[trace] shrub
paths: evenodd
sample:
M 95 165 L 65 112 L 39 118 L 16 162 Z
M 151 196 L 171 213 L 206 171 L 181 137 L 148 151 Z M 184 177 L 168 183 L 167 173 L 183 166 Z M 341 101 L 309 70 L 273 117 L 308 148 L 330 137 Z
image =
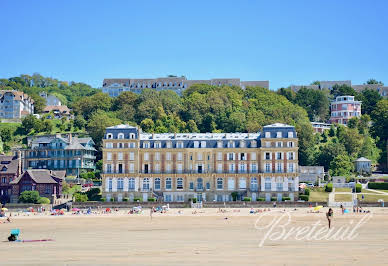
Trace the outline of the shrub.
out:
M 243 201 L 251 201 L 253 200 L 249 197 L 245 197 L 244 196 Z
M 328 192 L 332 192 L 333 188 L 333 184 L 332 183 L 328 183 L 325 187 L 325 191 Z
M 114 202 L 115 201 L 113 197 L 109 200 L 112 202 Z
M 88 199 L 87 195 L 83 193 L 78 192 L 74 194 L 74 195 L 75 202 L 84 202 L 88 201 Z
M 86 194 L 89 202 L 90 201 L 100 201 L 101 197 L 100 193 L 100 189 L 98 188 L 91 188 L 90 190 L 86 192 Z
M 309 200 L 309 196 L 307 195 L 299 195 L 299 199 L 301 200 L 308 201 Z
M 193 198 L 191 199 L 193 203 L 196 203 L 197 201 L 197 199 L 195 198 Z
M 379 189 L 388 190 L 388 183 L 373 182 L 369 182 L 368 184 L 368 188 L 373 189 Z
M 284 197 L 283 196 L 282 201 L 291 200 L 290 197 Z
M 129 198 L 123 198 L 124 203 L 125 202 L 128 202 L 129 200 Z
M 155 202 L 157 200 L 154 198 L 148 198 L 148 202 Z
M 238 194 L 239 193 L 235 191 L 231 193 L 231 194 L 233 201 L 237 201 Z
M 23 191 L 20 196 L 19 199 L 20 202 L 25 203 L 37 203 L 40 197 L 38 191 Z
M 105 202 L 107 200 L 105 198 L 101 198 L 101 202 Z
M 355 189 L 356 189 L 356 193 L 360 193 L 362 189 L 362 185 L 359 183 L 357 183 Z
M 141 199 L 139 198 L 134 198 L 134 202 L 141 202 Z
M 271 197 L 271 201 L 277 201 L 277 197 Z
M 309 188 L 305 188 L 304 195 L 310 195 L 310 189 Z
M 50 204 L 50 199 L 46 197 L 40 197 L 38 201 L 38 204 Z
M 265 201 L 265 198 L 257 198 L 257 201 Z

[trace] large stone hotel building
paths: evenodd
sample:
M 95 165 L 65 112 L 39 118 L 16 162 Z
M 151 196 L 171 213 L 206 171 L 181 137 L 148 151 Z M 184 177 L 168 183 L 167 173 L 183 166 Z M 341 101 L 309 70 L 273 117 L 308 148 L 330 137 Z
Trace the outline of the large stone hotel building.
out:
M 160 134 L 142 133 L 140 128 L 124 125 L 119 125 L 107 128 L 103 141 L 103 196 L 108 201 L 137 200 L 146 201 L 151 198 L 157 198 L 166 202 L 182 202 L 195 198 L 199 201 L 232 201 L 232 194 L 239 199 L 250 197 L 253 201 L 259 199 L 269 201 L 274 198 L 278 201 L 288 197 L 292 200 L 297 200 L 299 179 L 297 172 L 298 162 L 298 142 L 295 127 L 282 124 L 273 124 L 264 127 L 261 133 L 166 133 Z

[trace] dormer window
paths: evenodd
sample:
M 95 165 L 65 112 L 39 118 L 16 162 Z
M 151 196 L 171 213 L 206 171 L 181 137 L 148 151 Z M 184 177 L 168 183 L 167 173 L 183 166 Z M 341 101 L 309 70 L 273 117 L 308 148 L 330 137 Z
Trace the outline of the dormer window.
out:
M 183 148 L 183 142 L 179 141 L 178 143 L 177 141 L 177 148 Z
M 149 142 L 144 142 L 143 144 L 143 148 L 149 148 L 150 146 Z
M 199 141 L 194 141 L 194 148 L 199 148 Z
M 234 141 L 229 141 L 228 144 L 228 148 L 234 148 L 235 146 L 235 145 Z
M 291 131 L 289 132 L 288 133 L 288 138 L 293 138 L 294 136 L 293 132 Z
M 107 139 L 113 139 L 113 135 L 110 133 L 107 134 Z
M 130 139 L 135 139 L 135 134 L 134 133 L 130 133 Z
M 2 171 L 4 172 L 7 171 L 8 168 L 5 166 L 3 166 L 1 170 Z
M 270 132 L 265 132 L 265 138 L 271 138 L 271 136 Z
M 206 141 L 201 141 L 201 148 L 206 148 Z
M 277 138 L 282 138 L 282 132 L 277 132 L 276 135 Z
M 155 142 L 154 144 L 154 148 L 161 148 L 161 143 L 159 142 Z
M 223 144 L 222 141 L 218 141 L 217 144 L 217 148 L 223 148 Z
M 118 135 L 118 139 L 124 139 L 124 134 L 123 133 L 119 133 Z
M 241 140 L 240 143 L 240 148 L 244 148 L 245 146 L 245 141 Z
M 168 148 L 172 148 L 172 144 L 171 141 L 168 141 L 166 144 L 167 149 Z
M 257 146 L 257 141 L 251 141 L 251 148 L 256 148 Z

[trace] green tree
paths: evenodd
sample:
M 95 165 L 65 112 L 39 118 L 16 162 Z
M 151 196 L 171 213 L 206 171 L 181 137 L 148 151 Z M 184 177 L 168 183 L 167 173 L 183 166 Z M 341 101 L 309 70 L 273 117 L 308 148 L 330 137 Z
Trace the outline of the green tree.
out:
M 379 84 L 384 85 L 384 83 L 380 81 L 378 81 L 375 79 L 370 79 L 368 80 L 367 80 L 366 84 Z
M 155 124 L 152 119 L 148 118 L 147 118 L 142 121 L 141 122 L 140 126 L 144 132 L 150 132 L 148 133 L 154 132 Z
M 374 139 L 369 136 L 365 136 L 363 140 L 362 146 L 359 154 L 358 157 L 364 157 L 369 159 L 372 160 L 373 163 L 377 163 L 380 157 L 381 151 L 382 150 L 378 149 L 374 140 Z
M 107 94 L 101 92 L 88 97 L 84 97 L 78 100 L 74 106 L 73 106 L 75 114 L 77 115 L 81 114 L 83 115 L 85 119 L 89 119 L 92 115 L 94 113 L 100 110 L 106 112 L 110 110 L 112 106 L 112 98 Z
M 324 91 L 305 88 L 306 87 L 302 87 L 296 94 L 294 103 L 295 103 L 302 107 L 306 110 L 311 121 L 324 121 L 327 119 L 329 112 L 329 108 L 330 104 L 327 96 Z
M 74 120 L 74 126 L 80 130 L 84 129 L 85 125 L 86 125 L 86 121 L 83 117 L 82 115 L 77 115 Z
M 336 156 L 330 164 L 330 169 L 329 171 L 331 176 L 349 176 L 354 169 L 354 165 L 352 161 L 351 157 L 345 154 L 341 154 Z
M 373 123 L 371 128 L 371 132 L 373 136 L 377 141 L 377 145 L 382 151 L 382 155 L 380 158 L 379 162 L 383 164 L 387 163 L 387 152 L 386 148 L 388 136 L 388 99 L 381 99 L 377 104 L 375 109 L 372 113 L 371 116 Z
M 370 115 L 375 109 L 377 104 L 382 98 L 378 91 L 371 89 L 365 89 L 357 96 L 357 100 L 363 101 L 362 102 L 362 109 L 361 107 L 362 114 L 368 114 Z
M 299 141 L 298 140 L 299 151 L 298 149 L 299 157 L 298 155 L 300 165 L 310 165 L 313 163 L 314 159 L 314 144 L 315 146 L 313 129 L 310 123 L 302 123 L 296 125 L 296 130 L 298 135 Z
M 358 127 L 359 119 L 360 118 L 355 117 L 351 117 L 353 118 L 349 119 L 347 124 L 348 128 L 354 129 Z
M 40 120 L 35 117 L 36 116 L 29 114 L 31 115 L 27 115 L 22 121 L 22 130 L 23 130 L 25 134 L 29 134 L 35 127 L 36 129 L 36 124 L 40 123 Z
M 43 113 L 44 108 L 46 107 L 46 103 L 45 99 L 40 96 L 37 94 L 32 94 L 30 95 L 34 102 L 34 113 L 38 114 Z
M 23 203 L 37 203 L 40 197 L 38 191 L 24 191 L 20 194 L 19 199 L 19 201 Z
M 51 133 L 53 129 L 53 125 L 51 121 L 51 120 L 46 119 L 46 120 L 43 121 L 43 131 L 49 133 L 49 134 Z
M 357 94 L 357 92 L 351 87 L 345 84 L 341 85 L 336 84 L 336 85 L 333 86 L 333 88 L 330 93 L 332 94 L 335 99 L 338 96 L 356 96 Z
M 331 161 L 337 156 L 342 154 L 346 154 L 345 146 L 341 143 L 335 142 L 328 142 L 328 143 L 321 146 L 320 145 L 318 152 L 314 155 L 316 155 L 315 162 L 317 165 L 324 166 L 324 167 L 326 171 L 329 169 Z
M 1 139 L 5 142 L 10 142 L 12 139 L 12 132 L 11 128 L 7 127 L 5 127 L 0 129 L 0 133 Z
M 91 136 L 97 147 L 100 147 L 102 139 L 105 133 L 105 130 L 107 127 L 117 125 L 121 123 L 121 120 L 115 117 L 111 114 L 105 112 L 101 110 L 99 110 L 94 113 L 91 116 L 87 124 L 86 128 L 90 136 Z

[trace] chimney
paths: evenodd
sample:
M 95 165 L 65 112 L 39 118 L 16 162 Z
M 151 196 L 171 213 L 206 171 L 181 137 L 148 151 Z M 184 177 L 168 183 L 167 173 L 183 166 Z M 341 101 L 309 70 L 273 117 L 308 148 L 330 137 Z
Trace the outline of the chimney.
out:
M 56 138 L 60 138 L 61 136 L 61 134 L 59 133 L 57 133 L 55 134 Z
M 69 143 L 71 144 L 72 142 L 72 136 L 71 132 L 68 136 Z
M 18 168 L 17 173 L 17 177 L 21 175 L 22 171 L 22 159 L 21 152 L 19 149 L 17 152 Z
M 154 133 L 152 133 L 152 139 L 154 139 Z
M 177 137 L 177 133 L 175 131 L 174 133 L 174 139 L 178 138 Z

